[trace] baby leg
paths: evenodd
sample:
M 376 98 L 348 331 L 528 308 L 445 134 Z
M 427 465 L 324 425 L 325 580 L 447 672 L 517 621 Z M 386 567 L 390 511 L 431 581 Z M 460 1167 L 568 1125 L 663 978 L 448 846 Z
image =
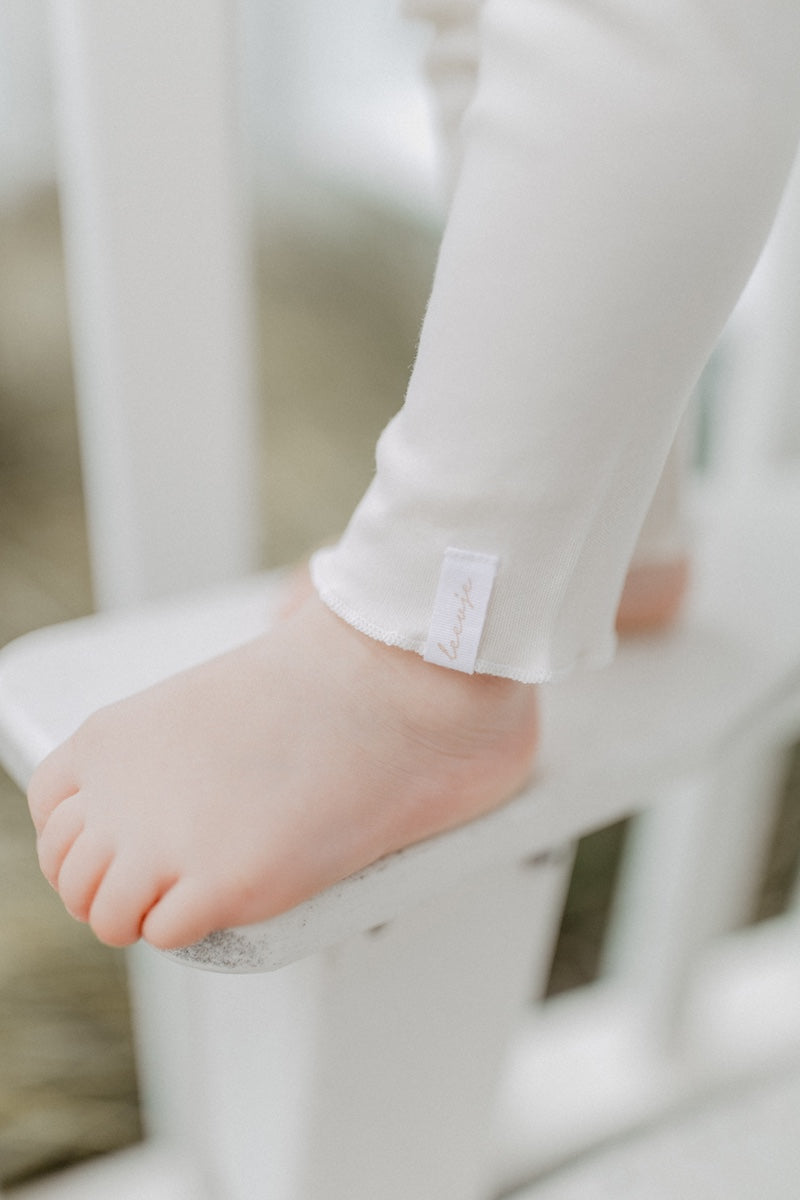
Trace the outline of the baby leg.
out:
M 661 630 L 674 623 L 688 588 L 690 576 L 690 556 L 683 507 L 684 485 L 689 466 L 688 439 L 685 421 L 668 457 L 637 542 L 619 602 L 616 617 L 616 632 L 625 635 Z M 425 73 L 438 135 L 443 185 L 446 196 L 451 197 L 456 185 L 462 160 L 464 118 L 476 91 L 480 53 L 480 18 L 484 0 L 402 0 L 402 8 L 407 17 L 426 20 L 433 34 L 425 62 Z M 298 571 L 292 595 L 298 599 L 311 587 L 306 571 Z

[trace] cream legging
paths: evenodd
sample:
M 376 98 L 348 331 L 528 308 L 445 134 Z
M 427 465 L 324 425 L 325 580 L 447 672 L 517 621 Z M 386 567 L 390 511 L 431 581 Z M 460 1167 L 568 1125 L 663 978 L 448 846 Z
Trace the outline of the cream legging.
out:
M 315 556 L 311 566 L 316 587 L 332 610 L 369 635 L 456 667 L 536 682 L 560 676 L 578 664 L 601 665 L 614 653 L 614 616 L 624 578 L 690 391 L 758 255 L 785 185 L 800 133 L 800 5 L 794 0 L 489 0 L 409 0 L 406 8 L 433 21 L 438 34 L 431 65 L 444 117 L 460 147 L 452 200 L 406 404 L 379 439 L 376 475 L 338 545 Z
M 479 17 L 484 0 L 401 0 L 401 8 L 407 17 L 427 20 L 432 27 L 433 39 L 425 66 L 439 137 L 443 187 L 448 198 L 452 197 L 462 156 L 462 121 L 475 92 L 480 52 Z M 682 427 L 669 453 L 633 552 L 633 562 L 643 564 L 672 562 L 688 556 L 688 539 L 683 508 L 684 487 L 689 466 L 690 450 L 688 430 Z

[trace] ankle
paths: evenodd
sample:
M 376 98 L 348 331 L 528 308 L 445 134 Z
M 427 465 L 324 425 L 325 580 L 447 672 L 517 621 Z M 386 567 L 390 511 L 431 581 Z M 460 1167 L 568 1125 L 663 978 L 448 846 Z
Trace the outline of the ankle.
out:
M 451 786 L 483 796 L 487 788 L 496 793 L 500 803 L 527 780 L 540 736 L 536 688 L 512 680 L 484 674 L 469 675 L 426 662 L 417 653 L 387 646 L 360 633 L 331 614 L 331 619 L 344 626 L 349 636 L 361 642 L 361 651 L 375 666 L 365 677 L 375 703 L 389 699 L 394 720 L 418 750 L 421 764 L 429 754 L 452 765 Z

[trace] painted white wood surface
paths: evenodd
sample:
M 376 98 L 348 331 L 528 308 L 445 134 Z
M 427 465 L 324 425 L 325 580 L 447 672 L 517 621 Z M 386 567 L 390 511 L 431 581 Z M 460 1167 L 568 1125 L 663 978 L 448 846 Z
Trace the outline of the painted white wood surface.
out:
M 246 979 L 246 987 L 260 1004 L 242 1006 L 242 981 L 232 976 L 202 975 L 212 1001 L 213 1038 L 209 1038 L 208 1076 L 217 1107 L 209 1129 L 216 1172 L 228 1197 L 296 1197 L 303 1200 L 404 1200 L 465 1200 L 483 1195 L 492 1149 L 494 1096 L 512 1031 L 516 1028 L 535 977 L 546 972 L 559 917 L 564 878 L 563 863 L 555 862 L 483 871 L 465 885 L 410 909 L 397 919 L 279 971 Z M 226 997 L 231 1019 L 221 1034 L 217 1017 Z M 529 917 L 538 912 L 537 935 Z
M 62 207 L 84 476 L 96 602 L 100 608 L 115 607 L 232 577 L 255 566 L 257 546 L 248 223 L 242 184 L 234 33 L 230 6 L 221 0 L 139 0 L 52 0 L 50 8 L 60 150 L 59 191 Z
M 716 1098 L 714 1103 L 691 1110 L 601 1150 L 565 1170 L 510 1195 L 506 1200 L 619 1200 L 623 1197 L 639 1200 L 763 1200 L 796 1200 L 800 1175 L 800 1141 L 797 1136 L 797 1114 L 800 1109 L 800 1071 L 789 1073 Z
M 17 1188 L 13 1193 L 17 1200 L 141 1200 L 215 1200 L 193 1163 L 166 1146 L 153 1142 L 100 1158 L 89 1163 L 64 1170 L 35 1183 Z
M 664 1038 L 659 1010 L 653 1010 L 648 993 L 631 986 L 626 977 L 610 977 L 550 1001 L 521 1025 L 511 1049 L 498 1100 L 494 1170 L 495 1193 L 502 1193 L 546 1172 L 565 1168 L 592 1147 L 622 1139 L 679 1113 L 692 1111 L 755 1080 L 769 1078 L 800 1067 L 800 926 L 795 918 L 779 918 L 706 947 L 685 982 L 681 1025 Z
M 53 176 L 54 144 L 47 64 L 42 49 L 46 25 L 44 0 L 5 0 L 0 7 L 0 205 L 15 205 L 51 182 Z
M 241 574 L 257 561 L 256 495 L 251 301 L 248 226 L 241 172 L 233 7 L 224 0 L 180 0 L 166 5 L 154 0 L 50 0 L 51 43 L 60 148 L 59 174 L 85 491 L 96 605 L 115 609 Z M 139 1076 L 148 1130 L 194 1151 L 199 1069 L 190 1035 L 197 1000 L 190 979 L 178 981 L 153 956 L 129 955 L 137 1015 Z
M 627 1196 L 652 1200 L 697 1200 L 729 1200 L 734 1196 L 749 1200 L 796 1200 L 800 1166 L 795 1116 L 800 1109 L 800 1070 L 789 1070 L 726 1095 L 602 1148 L 566 1169 L 557 1170 L 532 1185 L 507 1193 L 508 1200 L 617 1200 Z M 189 1165 L 160 1147 L 150 1146 L 119 1154 L 16 1191 L 19 1200 L 141 1200 L 213 1200 Z

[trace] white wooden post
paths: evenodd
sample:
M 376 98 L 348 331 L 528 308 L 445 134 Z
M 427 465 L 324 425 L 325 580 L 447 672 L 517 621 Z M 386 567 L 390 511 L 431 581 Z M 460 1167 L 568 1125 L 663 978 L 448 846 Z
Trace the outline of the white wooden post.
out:
M 232 7 L 223 0 L 136 0 L 50 0 L 61 149 L 60 179 L 85 486 L 97 604 L 103 608 L 125 605 L 239 574 L 256 566 L 255 480 L 251 326 L 247 228 L 239 148 Z
M 215 1099 L 206 1130 L 221 1194 L 229 1200 L 413 1200 L 482 1200 L 492 1164 L 493 1107 L 510 1038 L 529 999 L 548 970 L 560 913 L 567 862 L 562 856 L 487 871 L 452 890 L 334 948 L 272 973 L 246 977 L 202 975 L 209 1034 L 204 1039 L 208 1094 Z
M 646 811 L 636 817 L 617 894 L 611 932 L 603 966 L 604 973 L 620 975 L 647 998 L 653 1036 L 669 1051 L 672 1038 L 680 1034 L 687 980 L 710 940 L 740 927 L 749 919 L 761 874 L 777 796 L 774 774 L 784 760 L 774 747 L 746 745 L 724 762 L 666 789 Z M 772 783 L 771 794 L 763 789 Z
M 51 0 L 50 9 L 60 147 L 60 191 L 64 229 L 85 490 L 96 601 L 100 608 L 120 607 L 241 574 L 256 566 L 257 548 L 251 299 L 247 213 L 242 187 L 232 9 L 224 0 Z M 154 955 L 141 952 L 131 958 L 139 1022 L 141 1076 L 148 1120 L 154 1133 L 193 1142 L 199 1098 L 192 1029 L 194 997 L 191 974 L 178 975 Z
M 53 174 L 53 140 L 45 57 L 41 51 L 44 17 L 43 5 L 25 0 L 6 0 L 0 7 L 0 161 L 4 165 L 0 182 L 0 203 L 18 203 L 30 191 L 51 182 Z

